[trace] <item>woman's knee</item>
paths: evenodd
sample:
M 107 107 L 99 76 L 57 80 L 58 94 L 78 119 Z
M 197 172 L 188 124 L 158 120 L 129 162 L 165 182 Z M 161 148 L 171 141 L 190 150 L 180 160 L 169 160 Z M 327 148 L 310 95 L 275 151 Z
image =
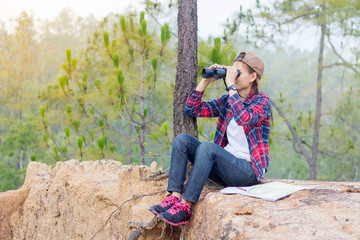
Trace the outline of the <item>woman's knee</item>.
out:
M 185 146 L 189 143 L 191 138 L 193 137 L 187 134 L 180 134 L 176 136 L 173 143 L 173 147 L 176 146 Z
M 197 150 L 197 156 L 206 156 L 206 159 L 212 159 L 211 156 L 213 155 L 214 151 L 214 145 L 216 144 L 209 142 L 204 142 L 200 144 Z

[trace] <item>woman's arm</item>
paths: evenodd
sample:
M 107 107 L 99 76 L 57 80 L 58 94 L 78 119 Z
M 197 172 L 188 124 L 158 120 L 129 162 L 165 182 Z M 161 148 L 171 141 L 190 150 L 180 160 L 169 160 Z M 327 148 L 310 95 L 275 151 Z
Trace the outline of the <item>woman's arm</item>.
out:
M 228 102 L 232 111 L 235 120 L 238 124 L 242 126 L 247 125 L 252 125 L 258 122 L 260 122 L 264 119 L 271 117 L 271 106 L 269 97 L 265 94 L 258 94 L 252 101 L 250 105 L 246 106 L 240 98 L 239 94 L 235 94 L 228 98 Z
M 215 99 L 211 101 L 206 101 L 208 102 L 201 101 L 201 99 L 206 88 L 210 82 L 206 79 L 202 79 L 199 84 L 193 92 L 191 92 L 187 100 L 185 108 L 185 113 L 186 113 L 191 116 L 198 117 L 215 117 L 219 116 L 220 110 L 222 103 L 221 98 Z

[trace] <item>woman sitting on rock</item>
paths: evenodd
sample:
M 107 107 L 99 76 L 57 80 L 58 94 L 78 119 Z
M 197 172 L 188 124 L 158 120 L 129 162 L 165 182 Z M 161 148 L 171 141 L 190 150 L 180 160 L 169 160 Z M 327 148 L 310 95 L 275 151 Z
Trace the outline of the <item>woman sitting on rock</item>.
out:
M 259 56 L 250 52 L 242 52 L 235 60 L 232 66 L 224 66 L 216 64 L 210 66 L 211 69 L 218 68 L 226 68 L 226 83 L 230 92 L 215 100 L 204 102 L 201 99 L 207 86 L 217 79 L 211 78 L 203 78 L 197 87 L 190 94 L 186 102 L 185 113 L 195 117 L 218 117 L 217 127 L 214 142 L 201 142 L 189 135 L 183 134 L 176 136 L 173 145 L 167 191 L 171 193 L 158 205 L 152 206 L 149 210 L 165 221 L 172 225 L 188 224 L 191 214 L 191 204 L 196 204 L 203 188 L 208 178 L 224 186 L 248 186 L 256 184 L 262 180 L 269 164 L 269 143 L 271 108 L 269 96 L 259 92 L 258 86 L 264 70 L 264 64 Z M 184 185 L 188 159 L 194 165 L 185 190 Z M 239 76 L 237 70 L 241 70 Z

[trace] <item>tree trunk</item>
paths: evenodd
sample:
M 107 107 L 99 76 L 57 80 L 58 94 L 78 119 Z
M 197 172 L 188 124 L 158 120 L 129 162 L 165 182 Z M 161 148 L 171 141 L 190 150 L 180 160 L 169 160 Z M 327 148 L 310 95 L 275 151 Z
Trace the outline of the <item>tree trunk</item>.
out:
M 31 161 L 31 159 L 29 150 L 27 148 L 26 152 L 27 164 L 28 165 Z
M 196 86 L 197 70 L 197 0 L 178 0 L 178 50 L 177 69 L 174 94 L 174 109 L 173 115 L 174 127 L 174 137 L 179 134 L 186 133 L 195 137 L 198 138 L 196 118 L 188 116 L 184 111 L 186 100 L 189 94 Z
M 19 149 L 17 150 L 18 154 L 19 159 L 18 157 L 17 167 L 17 171 L 18 171 L 23 168 L 23 151 Z
M 140 133 L 139 147 L 140 159 L 140 163 L 141 165 L 145 165 L 145 159 L 144 161 L 145 153 L 145 124 L 142 123 L 140 126 L 140 131 L 139 135 Z
M 145 151 L 144 142 L 145 144 L 145 124 L 144 107 L 145 97 L 144 99 L 145 93 L 145 87 L 144 71 L 144 55 L 142 55 L 141 72 L 141 84 L 140 95 L 141 93 L 140 100 L 140 121 L 139 142 L 140 162 L 141 165 L 145 165 L 144 159 Z
M 316 110 L 315 120 L 314 131 L 313 139 L 312 154 L 312 162 L 310 165 L 310 179 L 312 180 L 316 180 L 316 167 L 317 161 L 318 147 L 319 141 L 320 123 L 321 115 L 322 93 L 322 77 L 323 65 L 324 45 L 324 41 L 326 30 L 326 25 L 325 20 L 322 21 L 325 21 L 320 24 L 321 28 L 320 50 L 319 54 L 318 63 L 317 86 Z M 322 6 L 322 10 L 324 14 L 325 11 L 325 4 L 323 1 Z
M 127 152 L 126 161 L 128 165 L 132 164 L 131 153 L 131 142 L 132 141 L 128 140 L 127 147 Z M 132 127 L 131 122 L 128 122 L 128 134 L 129 138 L 131 137 Z

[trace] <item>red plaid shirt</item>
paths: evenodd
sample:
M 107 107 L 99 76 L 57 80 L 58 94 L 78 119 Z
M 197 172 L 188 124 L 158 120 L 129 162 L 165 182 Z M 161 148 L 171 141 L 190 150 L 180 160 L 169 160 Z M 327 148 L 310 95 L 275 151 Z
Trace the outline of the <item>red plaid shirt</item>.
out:
M 264 178 L 264 174 L 267 170 L 269 165 L 269 146 L 270 128 L 271 106 L 269 97 L 263 93 L 250 92 L 249 96 L 243 101 L 241 100 L 239 94 L 234 94 L 230 98 L 228 94 L 221 96 L 220 98 L 205 102 L 201 100 L 204 92 L 193 90 L 188 97 L 185 108 L 185 112 L 190 115 L 196 117 L 218 117 L 217 127 L 214 139 L 214 143 L 224 148 L 228 143 L 226 132 L 227 127 L 232 117 L 233 117 L 239 126 L 243 126 L 246 137 L 248 142 L 251 162 L 258 180 L 259 182 Z

